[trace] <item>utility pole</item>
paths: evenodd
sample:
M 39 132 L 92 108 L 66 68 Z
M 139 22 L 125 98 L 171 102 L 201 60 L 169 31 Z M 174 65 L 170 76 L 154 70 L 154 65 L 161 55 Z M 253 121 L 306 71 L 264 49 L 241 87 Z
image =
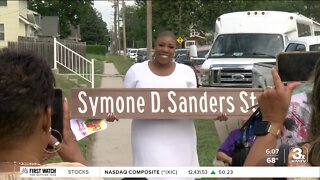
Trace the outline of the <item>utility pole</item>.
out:
M 179 0 L 179 33 L 178 37 L 181 37 L 181 3 Z M 179 48 L 182 48 L 182 44 L 179 43 Z
M 119 0 L 117 0 L 117 16 L 118 30 L 118 54 L 121 54 L 121 43 L 120 38 L 121 40 L 120 29 L 120 18 L 119 14 L 120 16 L 119 7 Z
M 113 53 L 117 53 L 118 49 L 118 42 L 117 37 L 118 39 L 117 30 L 117 7 L 116 7 L 117 5 L 116 0 L 114 0 L 114 6 L 113 4 L 114 10 L 114 27 L 113 42 L 114 46 Z
M 152 0 L 148 0 L 146 1 L 147 5 L 147 56 L 148 60 L 151 60 L 152 58 Z
M 127 52 L 126 41 L 126 27 L 125 14 L 126 6 L 124 0 L 122 0 L 122 21 L 123 37 L 123 55 L 126 60 L 127 56 Z

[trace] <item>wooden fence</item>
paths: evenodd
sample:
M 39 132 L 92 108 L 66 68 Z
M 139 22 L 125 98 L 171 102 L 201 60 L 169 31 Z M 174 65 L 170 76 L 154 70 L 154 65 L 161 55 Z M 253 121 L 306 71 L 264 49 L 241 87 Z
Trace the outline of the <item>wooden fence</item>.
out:
M 43 58 L 48 61 L 48 62 L 52 69 L 54 66 L 53 61 L 54 63 L 54 57 L 53 38 L 31 38 L 19 37 L 18 42 L 8 42 L 8 48 L 18 49 L 23 50 L 31 50 L 33 51 Z M 86 55 L 86 43 L 81 42 L 77 42 L 68 40 L 64 40 L 58 39 L 58 41 L 79 54 L 85 57 Z

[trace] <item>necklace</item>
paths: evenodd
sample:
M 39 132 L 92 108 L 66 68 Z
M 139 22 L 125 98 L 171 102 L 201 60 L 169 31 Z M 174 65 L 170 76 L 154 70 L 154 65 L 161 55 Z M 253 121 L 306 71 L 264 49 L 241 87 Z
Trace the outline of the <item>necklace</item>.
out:
M 29 162 L 25 162 L 11 161 L 0 161 L 0 164 L 10 164 L 14 165 L 27 166 L 41 166 L 41 164 L 39 163 Z

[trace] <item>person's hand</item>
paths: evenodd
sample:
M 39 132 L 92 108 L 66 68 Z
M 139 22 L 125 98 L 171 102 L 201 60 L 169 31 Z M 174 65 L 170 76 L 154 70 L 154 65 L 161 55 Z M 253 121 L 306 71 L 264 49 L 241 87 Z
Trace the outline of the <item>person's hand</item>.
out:
M 267 120 L 274 124 L 277 124 L 281 126 L 283 125 L 288 109 L 290 103 L 292 90 L 296 87 L 300 85 L 301 84 L 297 82 L 288 84 L 287 88 L 283 84 L 280 77 L 275 69 L 272 69 L 272 75 L 275 86 L 276 87 L 267 87 L 267 89 L 258 97 L 258 101 L 262 114 L 264 120 Z
M 67 162 L 78 162 L 84 165 L 88 165 L 88 161 L 83 157 L 80 147 L 76 138 L 72 131 L 70 126 L 70 122 L 68 106 L 67 100 L 66 97 L 63 103 L 63 140 L 59 145 L 60 151 L 59 149 L 58 153 L 62 159 L 63 160 Z
M 110 122 L 114 122 L 115 120 L 118 121 L 120 120 L 113 114 L 115 113 L 108 113 L 106 120 L 106 121 Z
M 226 113 L 223 113 L 221 114 L 215 118 L 213 119 L 215 120 L 224 121 L 228 120 L 228 117 Z

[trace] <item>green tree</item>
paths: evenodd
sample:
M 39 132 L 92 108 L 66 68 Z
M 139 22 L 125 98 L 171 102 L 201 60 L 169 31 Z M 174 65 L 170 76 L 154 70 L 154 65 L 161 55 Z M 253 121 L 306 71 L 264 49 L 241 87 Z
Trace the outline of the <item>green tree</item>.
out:
M 135 31 L 135 35 L 138 36 L 138 40 L 136 41 L 137 47 L 143 48 L 141 47 L 146 47 L 147 43 L 146 42 L 147 38 L 146 19 L 146 2 L 144 1 L 136 1 L 137 6 L 138 6 L 136 10 L 137 10 L 137 17 L 139 21 L 137 22 Z
M 209 32 L 213 34 L 216 19 L 221 15 L 227 13 L 239 11 L 260 10 L 267 10 L 291 12 L 297 12 L 318 22 L 320 22 L 320 3 L 315 3 L 314 1 L 306 0 L 284 0 L 280 1 L 258 0 L 221 0 L 217 1 L 207 0 L 176 0 L 172 1 L 164 0 L 152 0 L 152 13 L 154 36 L 160 31 L 164 29 L 173 31 L 179 36 L 188 37 L 191 25 L 196 25 L 201 30 L 205 32 Z M 136 9 L 139 21 L 138 22 L 137 29 L 132 29 L 135 33 L 135 38 L 145 41 L 146 37 L 146 0 L 136 0 Z M 130 30 L 126 32 L 130 35 Z
M 320 22 L 320 3 L 316 3 L 313 1 L 309 1 L 305 0 L 304 3 L 305 1 L 305 6 L 304 11 L 305 15 L 309 17 L 314 19 L 315 21 Z
M 318 22 L 320 21 L 320 11 L 319 13 L 320 4 L 313 1 L 305 0 L 286 0 L 282 1 L 256 1 L 255 7 L 256 9 L 267 10 L 283 11 L 290 12 L 295 12 L 301 14 L 305 16 L 313 19 Z
M 138 9 L 138 6 L 126 6 L 125 16 L 126 20 L 126 33 L 127 39 L 126 44 L 127 42 L 127 48 L 132 48 L 145 47 L 145 40 L 143 34 L 147 33 L 146 32 L 146 23 L 145 18 L 139 16 L 145 14 L 144 10 Z M 123 18 L 122 15 L 122 9 L 120 12 L 121 18 Z M 122 27 L 119 32 L 122 33 Z
M 196 1 L 189 1 L 179 0 L 175 1 L 155 0 L 157 1 L 153 1 L 153 13 L 154 25 L 156 28 L 156 33 L 162 30 L 170 30 L 174 32 L 177 36 L 181 36 L 184 37 L 189 36 L 191 26 L 194 24 L 195 20 L 194 14 L 197 6 L 198 5 Z
M 233 7 L 235 7 L 234 11 L 247 10 L 259 10 L 278 11 L 293 12 L 301 14 L 307 17 L 312 18 L 317 21 L 319 21 L 319 12 L 320 4 L 313 1 L 307 0 L 291 0 L 273 1 L 263 0 L 265 1 L 257 0 L 246 1 L 232 0 L 234 1 L 230 1 Z
M 221 15 L 227 13 L 239 11 L 251 10 L 255 3 L 251 1 L 230 0 L 217 1 L 199 0 L 198 3 L 197 9 L 195 11 L 196 22 L 195 23 L 201 29 L 206 32 L 210 32 L 213 33 L 216 19 Z
M 89 10 L 84 14 L 82 15 L 83 17 L 80 22 L 81 35 L 82 41 L 88 42 L 86 43 L 89 44 L 94 44 L 107 45 L 108 47 L 109 41 L 109 37 L 107 27 L 107 25 L 102 19 L 101 13 L 97 11 L 97 10 L 90 6 Z
M 71 34 L 71 30 L 70 32 L 70 26 L 74 26 L 79 25 L 79 23 L 81 19 L 86 12 L 90 8 L 92 4 L 92 0 L 32 0 L 28 1 L 28 8 L 37 12 L 44 16 L 58 16 L 59 18 L 59 31 L 61 38 L 64 38 Z
M 191 26 L 195 20 L 194 14 L 194 10 L 197 5 L 197 1 L 187 1 L 179 0 L 175 1 L 159 0 L 152 0 L 152 15 L 153 37 L 154 40 L 159 31 L 168 30 L 173 31 L 177 36 L 188 37 L 190 32 L 189 30 Z M 144 24 L 144 29 L 140 31 L 140 32 L 146 35 L 146 0 L 137 0 L 136 3 L 138 7 L 137 9 L 139 18 Z M 143 39 L 146 39 L 144 36 Z

